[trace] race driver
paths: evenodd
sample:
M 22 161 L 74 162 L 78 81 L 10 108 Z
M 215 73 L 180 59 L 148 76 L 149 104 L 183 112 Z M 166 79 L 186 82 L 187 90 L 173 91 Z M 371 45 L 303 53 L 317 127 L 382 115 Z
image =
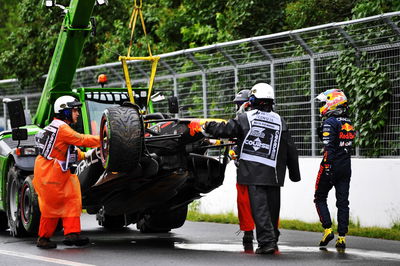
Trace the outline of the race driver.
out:
M 345 236 L 348 231 L 349 217 L 349 189 L 351 173 L 351 155 L 353 142 L 356 134 L 352 123 L 348 115 L 348 107 L 347 98 L 342 90 L 338 89 L 330 89 L 317 96 L 318 100 L 325 103 L 320 109 L 320 114 L 323 119 L 322 125 L 319 129 L 318 134 L 323 144 L 323 157 L 317 177 L 315 188 L 314 202 L 321 222 L 324 229 L 324 233 L 319 245 L 324 247 L 334 238 L 334 234 L 332 230 L 332 223 L 327 203 L 328 192 L 334 187 L 336 191 L 336 205 L 338 209 L 337 220 L 338 218 L 338 237 L 336 243 L 336 248 L 341 249 L 346 249 Z

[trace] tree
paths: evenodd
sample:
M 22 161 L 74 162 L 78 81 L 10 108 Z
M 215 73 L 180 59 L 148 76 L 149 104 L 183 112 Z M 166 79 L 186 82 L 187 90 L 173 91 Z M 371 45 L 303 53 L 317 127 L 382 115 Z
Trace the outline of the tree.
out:
M 15 22 L 16 20 L 16 16 L 15 9 L 12 7 L 15 5 L 13 0 L 2 0 L 0 3 L 0 10 L 3 12 L 0 12 L 0 52 L 5 51 L 11 48 L 11 43 L 7 41 L 6 36 L 9 36 L 16 26 Z M 6 67 L 1 63 L 0 66 L 0 79 L 11 78 L 12 76 Z
M 352 13 L 351 12 L 357 1 L 353 0 L 298 0 L 287 4 L 285 10 L 286 14 L 285 19 L 287 29 L 291 30 L 296 29 L 334 22 L 339 22 L 351 18 Z
M 352 17 L 357 18 L 400 9 L 400 1 L 376 0 L 255 0 L 248 1 L 230 0 L 212 0 L 206 1 L 194 0 L 143 0 L 143 10 L 149 40 L 154 54 L 160 54 L 173 51 L 255 36 L 279 32 L 288 29 L 299 28 L 348 19 Z M 35 83 L 40 85 L 41 77 L 47 73 L 62 21 L 60 9 L 49 10 L 42 6 L 38 5 L 38 1 L 22 0 L 17 4 L 12 0 L 1 0 L 0 7 L 3 11 L 0 15 L 0 79 L 16 77 L 25 85 Z M 80 67 L 117 61 L 118 55 L 125 55 L 129 44 L 130 32 L 128 25 L 133 6 L 133 0 L 110 0 L 108 6 L 95 7 L 93 14 L 97 21 L 97 35 L 86 43 L 80 63 Z M 146 42 L 140 25 L 136 24 L 133 50 L 131 54 L 137 56 L 147 55 Z M 70 0 L 57 0 L 58 4 L 69 5 Z
M 36 2 L 28 0 L 23 0 L 17 6 L 16 11 L 18 15 L 13 25 L 25 25 L 23 26 L 15 27 L 7 39 L 10 46 L 0 54 L 0 59 L 3 66 L 9 70 L 10 75 L 17 77 L 20 81 L 23 88 L 28 85 L 36 84 L 39 85 L 41 80 L 41 76 L 47 73 L 47 71 L 55 45 L 58 33 L 60 29 L 61 22 L 60 17 L 60 12 L 53 11 L 49 12 L 44 8 L 39 8 Z M 47 24 L 47 28 L 42 26 Z

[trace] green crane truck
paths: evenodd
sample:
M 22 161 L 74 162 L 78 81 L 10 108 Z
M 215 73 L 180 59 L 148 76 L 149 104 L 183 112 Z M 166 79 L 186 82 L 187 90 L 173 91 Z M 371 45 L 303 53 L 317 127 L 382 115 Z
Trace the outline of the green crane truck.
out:
M 71 0 L 69 8 L 64 8 L 65 16 L 53 57 L 37 110 L 32 123 L 25 119 L 20 100 L 8 100 L 7 104 L 12 130 L 0 132 L 0 231 L 9 228 L 11 235 L 17 237 L 37 233 L 40 216 L 36 194 L 32 185 L 34 161 L 39 152 L 34 140 L 35 134 L 51 121 L 53 114 L 53 103 L 61 95 L 72 95 L 82 102 L 81 117 L 76 129 L 81 133 L 100 134 L 102 145 L 94 151 L 90 157 L 76 165 L 76 172 L 81 184 L 82 204 L 87 213 L 95 215 L 99 225 L 109 229 L 117 229 L 134 223 L 141 232 L 165 232 L 183 225 L 185 221 L 189 204 L 222 184 L 226 165 L 228 161 L 228 148 L 230 144 L 211 145 L 209 140 L 200 133 L 191 134 L 188 125 L 191 119 L 180 119 L 170 114 L 177 113 L 177 98 L 170 98 L 170 108 L 168 113 L 154 113 L 151 100 L 152 92 L 151 88 L 134 88 L 130 91 L 125 88 L 72 88 L 72 83 L 85 40 L 93 29 L 90 17 L 96 2 L 105 2 L 97 0 Z M 58 5 L 53 1 L 45 0 L 46 5 L 51 6 Z

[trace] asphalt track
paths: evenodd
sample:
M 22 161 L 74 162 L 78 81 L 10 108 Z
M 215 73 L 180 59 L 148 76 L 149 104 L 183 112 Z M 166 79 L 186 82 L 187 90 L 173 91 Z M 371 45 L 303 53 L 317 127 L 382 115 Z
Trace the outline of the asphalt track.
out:
M 82 215 L 82 233 L 91 238 L 91 244 L 82 248 L 68 247 L 61 243 L 63 236 L 59 233 L 52 239 L 58 242 L 58 248 L 54 250 L 39 250 L 35 245 L 36 238 L 13 238 L 6 232 L 0 232 L 0 265 L 71 265 L 76 266 L 99 265 L 217 265 L 358 265 L 400 265 L 400 241 L 381 240 L 348 236 L 347 241 L 348 248 L 344 252 L 335 250 L 333 240 L 326 249 L 320 250 L 317 245 L 322 234 L 288 230 L 281 230 L 281 236 L 279 245 L 280 251 L 273 255 L 257 255 L 250 250 L 245 251 L 241 243 L 241 236 L 236 234 L 239 226 L 222 224 L 186 222 L 183 227 L 164 234 L 141 234 L 133 225 L 118 232 L 109 232 L 98 226 L 94 216 Z

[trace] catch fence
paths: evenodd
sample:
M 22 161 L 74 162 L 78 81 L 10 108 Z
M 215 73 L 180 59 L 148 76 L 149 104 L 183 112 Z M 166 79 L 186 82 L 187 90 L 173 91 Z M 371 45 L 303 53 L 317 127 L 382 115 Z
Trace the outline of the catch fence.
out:
M 180 104 L 180 117 L 230 118 L 234 116 L 234 106 L 232 102 L 235 94 L 242 89 L 250 89 L 256 82 L 266 82 L 274 86 L 276 98 L 276 110 L 287 122 L 301 156 L 319 156 L 321 145 L 318 140 L 316 129 L 320 123 L 319 110 L 320 104 L 314 100 L 319 93 L 331 88 L 338 88 L 338 80 L 334 70 L 335 62 L 344 52 L 353 50 L 357 59 L 357 66 L 363 69 L 368 69 L 378 66 L 380 72 L 387 78 L 390 89 L 390 110 L 387 124 L 382 132 L 375 136 L 379 141 L 380 157 L 400 157 L 400 12 L 394 12 L 356 20 L 327 24 L 303 29 L 256 37 L 173 52 L 161 55 L 153 91 L 162 93 L 167 96 L 177 96 Z M 97 87 L 97 76 L 101 73 L 107 74 L 109 82 L 105 87 L 124 87 L 125 83 L 120 62 L 81 68 L 76 71 L 73 87 Z M 2 80 L 0 84 L 0 97 L 24 98 L 26 108 L 34 112 L 40 96 L 40 90 L 33 89 L 17 95 L 11 92 L 18 90 L 18 83 L 14 80 Z M 146 86 L 151 70 L 145 61 L 130 62 L 131 86 Z M 0 108 L 0 129 L 6 120 L 3 104 Z M 368 149 L 356 149 L 356 155 L 361 157 L 368 155 Z M 164 112 L 168 109 L 166 103 L 155 103 L 156 108 Z M 380 100 L 376 99 L 376 108 L 379 108 Z M 357 106 L 352 106 L 352 111 L 357 111 Z

